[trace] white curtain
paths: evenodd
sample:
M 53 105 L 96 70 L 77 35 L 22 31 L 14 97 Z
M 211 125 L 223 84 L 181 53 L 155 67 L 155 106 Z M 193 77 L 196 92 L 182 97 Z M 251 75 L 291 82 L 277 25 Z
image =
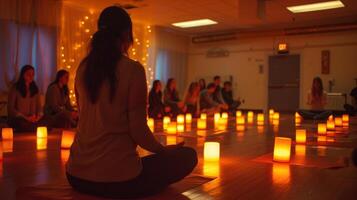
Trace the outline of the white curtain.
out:
M 39 86 L 41 94 L 45 92 L 47 86 L 56 72 L 57 17 L 59 14 L 60 4 L 53 0 L 28 0 L 24 1 L 2 0 L 0 2 L 0 78 L 0 93 L 6 93 L 16 79 L 21 68 L 24 64 L 29 64 L 35 66 L 36 81 Z

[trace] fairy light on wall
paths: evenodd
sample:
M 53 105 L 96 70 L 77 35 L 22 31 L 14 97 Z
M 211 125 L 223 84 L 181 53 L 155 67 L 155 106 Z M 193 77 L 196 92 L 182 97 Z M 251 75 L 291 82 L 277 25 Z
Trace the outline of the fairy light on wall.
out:
M 69 96 L 72 104 L 76 106 L 76 98 L 74 90 L 74 80 L 76 71 L 81 61 L 85 56 L 87 52 L 87 47 L 92 35 L 96 30 L 96 23 L 98 15 L 93 9 L 77 11 L 69 5 L 64 5 L 61 32 L 59 40 L 58 63 L 58 69 L 64 69 L 70 72 L 70 78 L 69 85 L 70 92 Z M 152 29 L 150 25 L 142 25 L 134 23 L 133 27 L 134 37 L 133 45 L 128 52 L 130 58 L 141 63 L 146 70 L 148 89 L 149 90 L 154 77 L 154 68 L 149 63 L 150 49 L 152 46 L 151 41 L 152 33 Z

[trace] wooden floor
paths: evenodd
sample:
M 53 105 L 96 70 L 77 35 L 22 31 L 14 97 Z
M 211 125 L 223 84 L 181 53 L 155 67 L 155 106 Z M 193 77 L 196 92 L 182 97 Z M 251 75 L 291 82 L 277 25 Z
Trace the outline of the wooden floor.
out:
M 164 144 L 170 144 L 182 141 L 188 146 L 194 147 L 199 155 L 199 163 L 194 173 L 217 177 L 212 181 L 183 193 L 184 199 L 357 199 L 357 168 L 351 165 L 350 156 L 353 147 L 357 147 L 357 119 L 351 119 L 349 128 L 341 129 L 339 133 L 331 134 L 327 141 L 317 142 L 316 127 L 316 122 L 305 122 L 300 126 L 308 130 L 308 144 L 298 149 L 294 144 L 292 148 L 293 158 L 297 163 L 285 164 L 273 163 L 266 159 L 260 162 L 255 159 L 273 152 L 274 136 L 285 136 L 293 138 L 296 129 L 292 115 L 281 115 L 279 128 L 267 124 L 260 128 L 254 124 L 245 126 L 245 131 L 237 130 L 234 119 L 230 119 L 228 130 L 220 131 L 214 130 L 212 119 L 208 123 L 208 130 L 197 132 L 194 124 L 186 133 L 167 137 L 161 130 L 161 123 L 156 123 L 156 136 Z M 64 164 L 68 156 L 68 150 L 60 150 L 60 141 L 61 135 L 59 130 L 54 130 L 49 135 L 46 149 L 38 150 L 37 143 L 46 141 L 37 141 L 34 133 L 16 135 L 13 142 L 9 143 L 3 142 L 4 150 L 3 161 L 0 161 L 0 200 L 16 199 L 15 191 L 19 187 L 58 182 L 65 180 Z M 219 162 L 205 162 L 202 157 L 204 141 L 218 141 L 221 146 L 221 156 Z M 167 197 L 167 199 L 178 199 L 175 197 Z

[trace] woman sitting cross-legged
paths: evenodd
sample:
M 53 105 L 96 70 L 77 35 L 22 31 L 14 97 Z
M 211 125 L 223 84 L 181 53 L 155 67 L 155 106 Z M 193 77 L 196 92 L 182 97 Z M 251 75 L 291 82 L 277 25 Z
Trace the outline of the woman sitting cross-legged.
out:
M 177 92 L 176 85 L 176 80 L 172 78 L 169 78 L 166 84 L 166 86 L 164 92 L 164 103 L 165 105 L 170 107 L 171 111 L 171 113 L 174 117 L 178 115 L 178 114 L 185 113 L 187 108 L 184 103 L 184 102 L 180 100 L 178 90 Z
M 34 68 L 30 65 L 26 65 L 22 67 L 19 78 L 15 84 L 11 89 L 8 96 L 8 124 L 17 132 L 32 132 L 36 130 L 37 126 L 44 126 L 48 124 L 46 120 L 42 116 L 42 111 L 40 103 L 39 90 L 34 80 L 35 73 Z
M 128 58 L 127 52 L 133 40 L 131 19 L 128 13 L 120 7 L 112 6 L 103 10 L 98 21 L 98 30 L 93 36 L 89 53 L 81 63 L 76 73 L 75 84 L 79 109 L 79 118 L 77 132 L 71 148 L 69 159 L 66 165 L 67 178 L 71 186 L 76 190 L 83 193 L 109 198 L 137 198 L 144 197 L 158 193 L 169 185 L 182 179 L 191 173 L 197 163 L 197 156 L 195 150 L 183 146 L 183 142 L 177 145 L 163 146 L 157 141 L 148 127 L 146 119 L 147 95 L 147 88 L 144 68 L 141 64 Z M 154 154 L 141 158 L 136 151 L 138 145 Z
M 68 128 L 75 127 L 78 117 L 78 113 L 75 111 L 70 102 L 68 85 L 69 75 L 68 71 L 64 70 L 61 70 L 57 72 L 55 81 L 49 85 L 46 94 L 45 107 L 44 112 L 45 110 L 45 115 L 52 119 L 52 127 L 59 128 Z

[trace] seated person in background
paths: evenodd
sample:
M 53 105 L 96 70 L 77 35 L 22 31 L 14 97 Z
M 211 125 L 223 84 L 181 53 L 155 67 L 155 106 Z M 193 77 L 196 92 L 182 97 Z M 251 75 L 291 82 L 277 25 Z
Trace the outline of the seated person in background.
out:
M 123 8 L 112 6 L 105 9 L 99 16 L 98 29 L 91 40 L 91 48 L 88 54 L 81 63 L 77 70 L 75 81 L 79 110 L 79 118 L 77 132 L 73 143 L 71 147 L 70 154 L 66 167 L 67 178 L 70 185 L 79 192 L 103 198 L 114 199 L 142 198 L 159 193 L 171 184 L 179 181 L 191 173 L 197 163 L 197 155 L 195 150 L 189 147 L 184 147 L 182 142 L 176 145 L 164 146 L 157 141 L 147 125 L 147 88 L 144 67 L 139 63 L 127 57 L 127 52 L 133 41 L 132 23 L 129 15 Z M 153 153 L 151 155 L 140 157 L 137 151 L 138 146 Z
M 351 104 L 345 104 L 344 107 L 346 111 L 349 115 L 353 116 L 357 115 L 357 87 L 353 88 L 350 94 L 351 98 L 352 101 L 350 102 L 353 104 L 349 105 Z
M 200 79 L 198 83 L 199 83 L 200 89 L 201 92 L 203 90 L 206 89 L 206 84 L 205 79 Z
M 228 109 L 228 110 L 233 112 L 238 108 L 241 103 L 240 99 L 236 100 L 233 99 L 232 86 L 231 82 L 227 81 L 225 83 L 224 81 L 224 86 L 222 90 L 221 89 L 223 99 L 227 104 L 229 108 Z
M 187 109 L 186 113 L 190 113 L 195 117 L 199 116 L 199 111 L 200 93 L 200 87 L 198 83 L 196 82 L 192 82 L 190 85 L 187 93 L 184 100 L 187 107 Z
M 11 89 L 9 93 L 8 100 L 8 124 L 17 132 L 32 132 L 36 130 L 37 126 L 45 126 L 46 124 L 45 120 L 41 116 L 42 112 L 40 102 L 39 90 L 34 80 L 34 68 L 30 65 L 26 65 L 22 67 L 19 78 L 15 84 Z
M 200 110 L 201 112 L 205 112 L 209 114 L 211 114 L 215 112 L 220 112 L 222 108 L 223 109 L 228 109 L 228 106 L 225 104 L 220 104 L 213 99 L 214 92 L 216 88 L 215 84 L 213 83 L 209 83 L 211 84 L 208 84 L 207 88 L 200 93 Z
M 304 119 L 325 120 L 333 113 L 330 111 L 325 111 L 324 108 L 327 102 L 327 95 L 323 88 L 323 84 L 321 78 L 316 76 L 313 80 L 312 87 L 309 93 L 308 94 L 307 104 L 311 106 L 310 110 L 300 110 L 299 113 Z
M 162 119 L 165 114 L 169 114 L 170 110 L 170 108 L 169 106 L 165 106 L 162 101 L 162 92 L 161 90 L 162 86 L 160 81 L 159 80 L 155 80 L 149 93 L 149 106 L 148 111 L 149 117 L 156 119 Z
M 71 104 L 69 96 L 69 90 L 67 85 L 69 80 L 69 72 L 65 70 L 59 70 L 56 75 L 55 81 L 50 84 L 47 89 L 45 103 L 44 112 L 46 116 L 51 119 L 53 127 L 58 128 L 68 128 L 75 127 L 78 119 L 78 113 L 74 109 Z
M 179 114 L 187 112 L 186 111 L 186 107 L 183 101 L 180 100 L 178 92 L 176 89 L 176 83 L 175 79 L 171 78 L 167 81 L 166 87 L 164 91 L 164 103 L 165 105 L 170 107 L 172 115 L 175 116 Z
M 213 94 L 213 100 L 220 104 L 224 104 L 226 103 L 223 98 L 222 95 L 221 91 L 222 89 L 220 85 L 221 84 L 221 80 L 220 76 L 215 76 L 214 78 L 214 82 L 213 82 L 215 85 L 215 90 Z

